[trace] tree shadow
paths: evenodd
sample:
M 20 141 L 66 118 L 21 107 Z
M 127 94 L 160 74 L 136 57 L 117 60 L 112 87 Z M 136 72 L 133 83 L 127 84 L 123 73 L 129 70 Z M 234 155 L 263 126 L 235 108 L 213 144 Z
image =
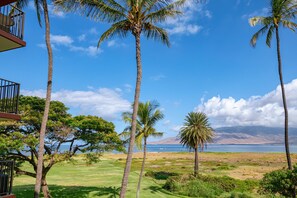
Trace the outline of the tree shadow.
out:
M 164 194 L 173 196 L 178 197 L 185 197 L 180 195 L 174 194 L 166 190 L 161 187 L 157 186 L 151 186 L 145 189 L 146 190 L 150 190 L 152 194 L 156 194 L 156 193 L 160 192 Z
M 119 197 L 120 189 L 120 187 L 113 186 L 105 187 L 99 187 L 77 186 L 67 186 L 53 185 L 49 185 L 50 193 L 52 197 L 57 198 L 85 198 L 90 197 L 91 194 L 94 197 L 101 197 L 114 198 Z M 15 197 L 25 198 L 29 198 L 33 197 L 34 191 L 34 185 L 21 185 L 19 186 L 14 186 L 13 189 L 13 193 L 17 196 Z

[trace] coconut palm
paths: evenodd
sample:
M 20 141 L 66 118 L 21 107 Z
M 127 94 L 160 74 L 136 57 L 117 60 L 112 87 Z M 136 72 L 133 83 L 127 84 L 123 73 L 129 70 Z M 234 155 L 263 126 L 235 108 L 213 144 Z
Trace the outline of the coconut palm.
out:
M 110 0 L 55 0 L 56 5 L 68 11 L 77 11 L 90 18 L 95 20 L 99 20 L 111 23 L 111 27 L 102 34 L 98 43 L 98 48 L 102 42 L 115 36 L 124 37 L 131 33 L 135 37 L 136 51 L 136 57 L 137 73 L 136 84 L 133 107 L 132 122 L 132 128 L 128 151 L 124 173 L 122 181 L 120 197 L 125 197 L 125 195 L 128 183 L 128 177 L 130 172 L 132 159 L 133 149 L 135 140 L 136 122 L 140 93 L 142 74 L 141 47 L 141 36 L 142 34 L 149 39 L 159 40 L 168 46 L 170 45 L 167 33 L 164 29 L 156 25 L 165 21 L 170 17 L 174 17 L 182 13 L 177 9 L 184 4 L 186 0 Z
M 262 26 L 261 29 L 254 34 L 250 42 L 254 48 L 258 39 L 260 35 L 266 34 L 266 43 L 269 48 L 271 45 L 271 41 L 273 37 L 274 33 L 275 33 L 277 48 L 278 68 L 280 84 L 281 85 L 282 97 L 284 112 L 284 118 L 285 116 L 284 125 L 284 130 L 285 144 L 286 154 L 288 167 L 291 171 L 292 167 L 288 139 L 288 112 L 287 107 L 285 90 L 282 73 L 282 64 L 280 48 L 280 42 L 279 29 L 281 25 L 286 28 L 291 29 L 289 30 L 295 31 L 297 27 L 297 24 L 292 21 L 294 19 L 297 12 L 297 7 L 296 0 L 271 0 L 269 10 L 269 16 L 257 16 L 249 19 L 250 26 L 254 26 L 258 24 Z
M 208 120 L 207 116 L 203 113 L 199 112 L 189 112 L 185 119 L 185 122 L 179 133 L 180 141 L 182 145 L 194 150 L 195 154 L 194 171 L 195 178 L 198 174 L 198 151 L 199 147 L 202 148 L 206 145 L 207 142 L 211 142 L 214 135 L 213 131 L 208 121 Z
M 158 109 L 159 105 L 156 101 L 152 101 L 152 102 L 149 101 L 145 103 L 139 103 L 139 106 L 137 116 L 136 137 L 135 141 L 138 148 L 142 150 L 142 143 L 143 145 L 143 158 L 141 170 L 140 172 L 138 185 L 137 190 L 137 198 L 139 197 L 142 178 L 144 170 L 146 157 L 147 153 L 147 141 L 148 137 L 161 137 L 163 136 L 163 132 L 157 132 L 155 128 L 154 128 L 157 122 L 164 118 L 164 114 Z M 123 136 L 127 136 L 131 133 L 131 129 L 132 115 L 130 112 L 124 112 L 122 116 L 125 122 L 130 124 L 131 125 L 127 127 L 122 134 Z
M 34 196 L 36 198 L 38 198 L 40 194 L 40 189 L 42 185 L 42 190 L 45 198 L 51 197 L 48 188 L 46 184 L 46 180 L 45 175 L 42 173 L 43 167 L 44 141 L 46 128 L 48 117 L 50 105 L 52 88 L 53 65 L 53 56 L 51 44 L 50 39 L 50 24 L 47 0 L 34 0 L 34 3 L 37 15 L 38 21 L 41 27 L 42 21 L 41 16 L 43 12 L 45 27 L 45 40 L 47 49 L 48 57 L 48 71 L 47 86 L 45 106 L 44 113 L 40 130 L 39 142 L 38 159 L 36 170 L 36 178 Z M 16 7 L 22 8 L 28 5 L 29 0 L 18 0 L 16 3 Z

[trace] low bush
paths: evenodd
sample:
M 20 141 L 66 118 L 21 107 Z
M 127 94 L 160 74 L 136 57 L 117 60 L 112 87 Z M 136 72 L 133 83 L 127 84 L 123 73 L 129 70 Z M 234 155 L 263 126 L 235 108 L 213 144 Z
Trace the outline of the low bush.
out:
M 217 197 L 222 194 L 228 192 L 228 193 L 233 192 L 249 192 L 256 188 L 258 184 L 256 181 L 248 180 L 243 181 L 234 179 L 226 176 L 221 177 L 205 176 L 200 175 L 196 178 L 190 175 L 184 175 L 182 176 L 170 177 L 166 182 L 163 187 L 168 190 L 175 193 L 192 197 Z M 234 197 L 249 197 L 244 194 L 234 194 L 233 198 Z
M 264 175 L 264 176 L 260 183 L 260 187 L 259 192 L 263 194 L 265 193 L 278 194 L 282 195 L 286 197 L 292 197 L 297 185 L 297 166 L 294 166 L 294 169 L 292 170 L 285 169 L 273 171 Z
M 151 177 L 158 180 L 166 180 L 170 177 L 174 176 L 178 176 L 178 174 L 176 173 L 161 171 L 157 172 L 153 171 L 149 171 L 145 173 L 145 176 Z

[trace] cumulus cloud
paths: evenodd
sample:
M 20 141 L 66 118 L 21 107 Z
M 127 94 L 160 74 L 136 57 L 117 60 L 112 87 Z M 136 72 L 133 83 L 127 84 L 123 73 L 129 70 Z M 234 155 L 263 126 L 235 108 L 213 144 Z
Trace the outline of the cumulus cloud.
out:
M 52 46 L 54 50 L 58 50 L 58 46 L 62 46 L 68 48 L 68 50 L 74 52 L 78 52 L 91 56 L 95 57 L 104 51 L 99 48 L 98 48 L 95 46 L 79 46 L 76 44 L 74 44 L 74 41 L 70 36 L 66 35 L 57 35 L 51 34 L 51 40 Z M 85 39 L 85 35 L 80 35 L 78 39 L 79 41 L 83 41 Z M 38 44 L 37 46 L 42 48 L 45 49 L 45 44 Z
M 51 34 L 50 36 L 51 42 L 52 43 L 54 44 L 67 46 L 71 45 L 73 43 L 73 39 L 69 36 L 65 35 L 55 35 Z
M 105 88 L 101 88 L 96 90 L 81 91 L 63 90 L 52 93 L 52 100 L 56 100 L 60 101 L 64 103 L 71 108 L 75 108 L 79 110 L 81 114 L 85 114 L 96 115 L 104 118 L 109 120 L 113 120 L 117 118 L 122 112 L 129 111 L 131 107 L 131 103 L 123 98 L 120 92 L 116 90 Z M 47 91 L 43 90 L 35 90 L 31 91 L 27 90 L 22 90 L 22 95 L 32 96 L 45 97 Z
M 279 127 L 283 126 L 284 121 L 284 117 L 282 101 L 281 90 L 280 85 L 276 89 L 262 96 L 252 96 L 247 99 L 242 99 L 236 100 L 232 97 L 226 98 L 222 98 L 219 96 L 213 97 L 206 101 L 201 100 L 201 104 L 194 109 L 197 111 L 201 111 L 207 114 L 215 127 L 226 126 L 232 126 L 239 125 L 244 126 L 249 125 L 253 125 L 272 126 Z M 289 115 L 289 125 L 293 127 L 297 127 L 297 120 L 295 119 L 297 116 L 297 78 L 291 82 L 285 85 Z
M 174 18 L 170 18 L 165 22 L 165 26 L 169 34 L 187 34 L 185 35 L 195 34 L 201 31 L 202 30 L 202 26 L 196 24 L 195 19 L 197 16 L 208 18 L 212 18 L 212 13 L 205 7 L 208 3 L 208 1 L 204 1 L 204 3 L 197 1 L 186 1 L 186 2 L 182 9 L 183 15 Z

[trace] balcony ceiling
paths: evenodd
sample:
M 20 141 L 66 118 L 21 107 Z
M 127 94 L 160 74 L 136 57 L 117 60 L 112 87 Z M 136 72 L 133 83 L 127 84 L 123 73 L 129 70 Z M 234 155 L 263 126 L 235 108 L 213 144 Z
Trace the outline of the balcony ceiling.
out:
M 3 6 L 11 3 L 16 2 L 16 0 L 1 0 L 0 2 L 0 6 Z
M 26 45 L 26 42 L 0 29 L 0 44 L 1 42 L 0 48 L 0 52 L 1 52 L 18 48 L 23 47 Z

